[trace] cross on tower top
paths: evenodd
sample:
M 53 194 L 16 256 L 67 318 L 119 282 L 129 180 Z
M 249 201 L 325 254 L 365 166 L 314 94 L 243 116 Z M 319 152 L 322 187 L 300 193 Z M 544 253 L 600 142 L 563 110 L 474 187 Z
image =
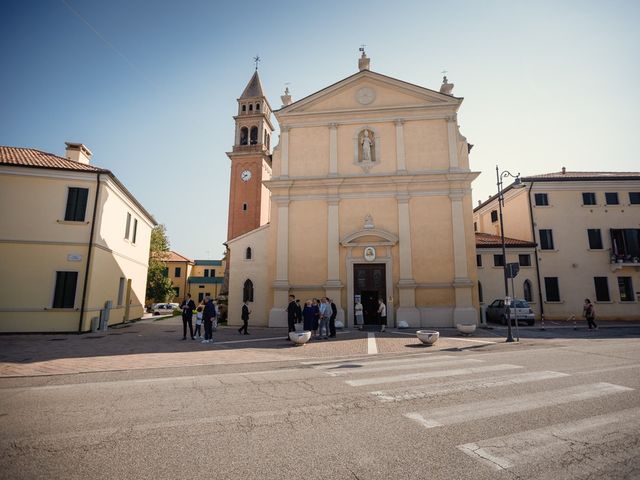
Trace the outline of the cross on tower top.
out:
M 261 60 L 259 56 L 260 55 L 255 55 L 257 56 L 253 57 L 253 60 L 255 64 L 255 70 L 258 70 L 258 64 Z

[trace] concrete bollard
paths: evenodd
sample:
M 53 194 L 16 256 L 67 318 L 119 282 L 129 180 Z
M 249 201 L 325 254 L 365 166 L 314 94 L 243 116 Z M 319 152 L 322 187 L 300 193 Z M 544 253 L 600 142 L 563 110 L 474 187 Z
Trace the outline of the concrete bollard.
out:
M 545 331 L 544 316 L 544 314 L 541 314 L 541 326 L 540 330 Z
M 576 330 L 577 330 L 577 327 L 575 315 L 573 315 L 572 314 L 571 319 L 573 322 L 573 329 Z

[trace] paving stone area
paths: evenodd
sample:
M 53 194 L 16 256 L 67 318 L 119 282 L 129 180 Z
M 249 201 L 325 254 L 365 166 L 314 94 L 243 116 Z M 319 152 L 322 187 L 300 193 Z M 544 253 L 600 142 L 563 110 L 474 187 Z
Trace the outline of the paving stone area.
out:
M 372 354 L 367 332 L 353 331 L 340 331 L 336 339 L 322 340 L 313 340 L 305 346 L 295 346 L 284 338 L 288 335 L 286 329 L 253 327 L 250 335 L 239 335 L 235 327 L 220 327 L 214 334 L 214 344 L 206 344 L 190 340 L 182 341 L 182 323 L 180 317 L 153 318 L 111 328 L 106 332 L 99 332 L 80 335 L 10 335 L 0 336 L 0 377 L 53 375 L 123 370 L 282 361 Z M 467 340 L 455 337 L 455 329 L 450 332 L 451 337 L 442 337 L 434 347 L 423 347 L 410 331 L 399 333 L 388 330 L 374 335 L 377 353 L 394 353 L 466 348 L 472 345 L 483 345 L 485 340 L 492 341 L 496 338 Z

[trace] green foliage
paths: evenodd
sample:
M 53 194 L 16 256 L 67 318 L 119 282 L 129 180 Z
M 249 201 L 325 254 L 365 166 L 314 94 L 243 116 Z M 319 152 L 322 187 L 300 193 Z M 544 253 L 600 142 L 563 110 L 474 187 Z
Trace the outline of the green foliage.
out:
M 169 256 L 169 252 L 170 244 L 166 234 L 166 229 L 164 225 L 160 224 L 153 228 L 151 235 L 149 258 L 149 266 L 148 271 L 146 297 L 150 304 L 151 302 L 159 303 L 164 302 L 173 297 L 175 293 L 170 280 L 167 275 L 167 268 L 165 262 Z

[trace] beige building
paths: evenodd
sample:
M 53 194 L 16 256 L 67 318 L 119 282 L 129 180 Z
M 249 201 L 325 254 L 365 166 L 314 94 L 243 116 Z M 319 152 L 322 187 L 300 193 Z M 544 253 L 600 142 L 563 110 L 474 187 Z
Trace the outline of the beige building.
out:
M 478 299 L 480 304 L 482 319 L 484 319 L 484 309 L 496 299 L 505 297 L 504 278 L 504 262 L 502 252 L 502 244 L 500 235 L 494 235 L 486 233 L 476 233 L 476 261 L 478 281 Z M 534 242 L 505 237 L 506 263 L 518 263 L 519 269 L 517 277 L 508 281 L 509 296 L 513 296 L 514 289 L 516 298 L 527 300 L 536 315 L 539 315 L 539 304 L 538 297 L 534 295 L 537 284 L 537 271 L 535 265 L 535 246 Z
M 533 253 L 531 267 L 524 268 L 526 275 L 517 277 L 516 295 L 520 297 L 524 296 L 524 281 L 531 280 L 530 269 L 537 275 L 530 292 L 537 314 L 544 313 L 545 317 L 562 319 L 581 314 L 584 298 L 590 298 L 595 304 L 598 317 L 602 319 L 640 319 L 640 172 L 570 172 L 563 168 L 560 172 L 525 177 L 521 179 L 526 188 L 515 189 L 512 185 L 505 188 L 503 214 L 505 236 L 538 244 Z M 494 196 L 474 209 L 474 225 L 477 231 L 499 236 L 498 202 Z M 503 295 L 502 280 L 487 276 L 488 270 L 483 266 L 478 275 L 486 301 Z M 508 249 L 506 262 L 517 261 L 515 255 L 527 252 Z M 493 295 L 487 297 L 489 287 Z
M 282 97 L 283 106 L 274 113 L 280 128 L 279 141 L 272 154 L 262 139 L 271 137 L 270 122 L 257 122 L 256 144 L 242 145 L 243 132 L 237 133 L 233 152 L 229 154 L 232 163 L 230 216 L 245 217 L 248 210 L 254 219 L 250 229 L 228 237 L 230 254 L 229 323 L 240 323 L 240 308 L 243 297 L 251 301 L 251 324 L 285 327 L 289 293 L 301 299 L 328 296 L 338 305 L 338 318 L 352 325 L 355 299 L 359 295 L 365 308 L 365 322 L 374 323 L 378 297 L 387 304 L 387 324 L 394 327 L 401 319 L 413 326 L 452 326 L 458 323 L 476 324 L 478 307 L 470 182 L 478 175 L 469 169 L 468 142 L 459 132 L 457 114 L 463 99 L 451 95 L 452 86 L 445 78 L 439 92 L 370 71 L 368 58 L 363 53 L 358 72 L 292 104 L 288 89 Z M 250 98 L 240 97 L 236 128 L 241 130 L 244 120 L 242 107 L 250 102 L 267 105 L 256 71 L 245 91 L 250 91 Z M 249 146 L 254 154 L 248 162 L 240 154 Z M 266 198 L 260 193 L 265 186 L 271 194 Z M 230 217 L 230 226 L 242 223 Z M 260 212 L 251 209 L 259 201 Z
M 222 260 L 199 260 L 195 259 L 188 280 L 188 291 L 197 303 L 202 301 L 205 295 L 209 295 L 215 299 L 221 294 L 222 288 L 224 282 L 225 268 L 225 262 Z
M 180 302 L 185 294 L 189 292 L 189 286 L 188 279 L 190 275 L 194 264 L 194 260 L 188 258 L 174 251 L 170 251 L 167 260 L 165 261 L 166 267 L 166 274 L 171 281 L 175 293 L 174 297 L 169 301 L 174 302 Z
M 194 301 L 198 304 L 203 299 L 205 295 L 210 295 L 213 299 L 220 295 L 224 279 L 225 271 L 225 264 L 224 260 L 193 260 L 171 250 L 166 261 L 167 275 L 170 279 L 176 295 L 171 299 L 171 301 L 180 303 L 186 294 L 190 293 Z
M 145 293 L 151 230 L 156 223 L 154 219 L 109 170 L 90 165 L 91 152 L 83 144 L 67 143 L 66 158 L 28 148 L 0 147 L 0 203 L 3 207 L 0 216 L 0 277 L 4 280 L 0 292 L 0 332 L 85 332 L 91 329 L 93 319 L 108 314 L 108 324 L 115 324 L 142 317 Z

